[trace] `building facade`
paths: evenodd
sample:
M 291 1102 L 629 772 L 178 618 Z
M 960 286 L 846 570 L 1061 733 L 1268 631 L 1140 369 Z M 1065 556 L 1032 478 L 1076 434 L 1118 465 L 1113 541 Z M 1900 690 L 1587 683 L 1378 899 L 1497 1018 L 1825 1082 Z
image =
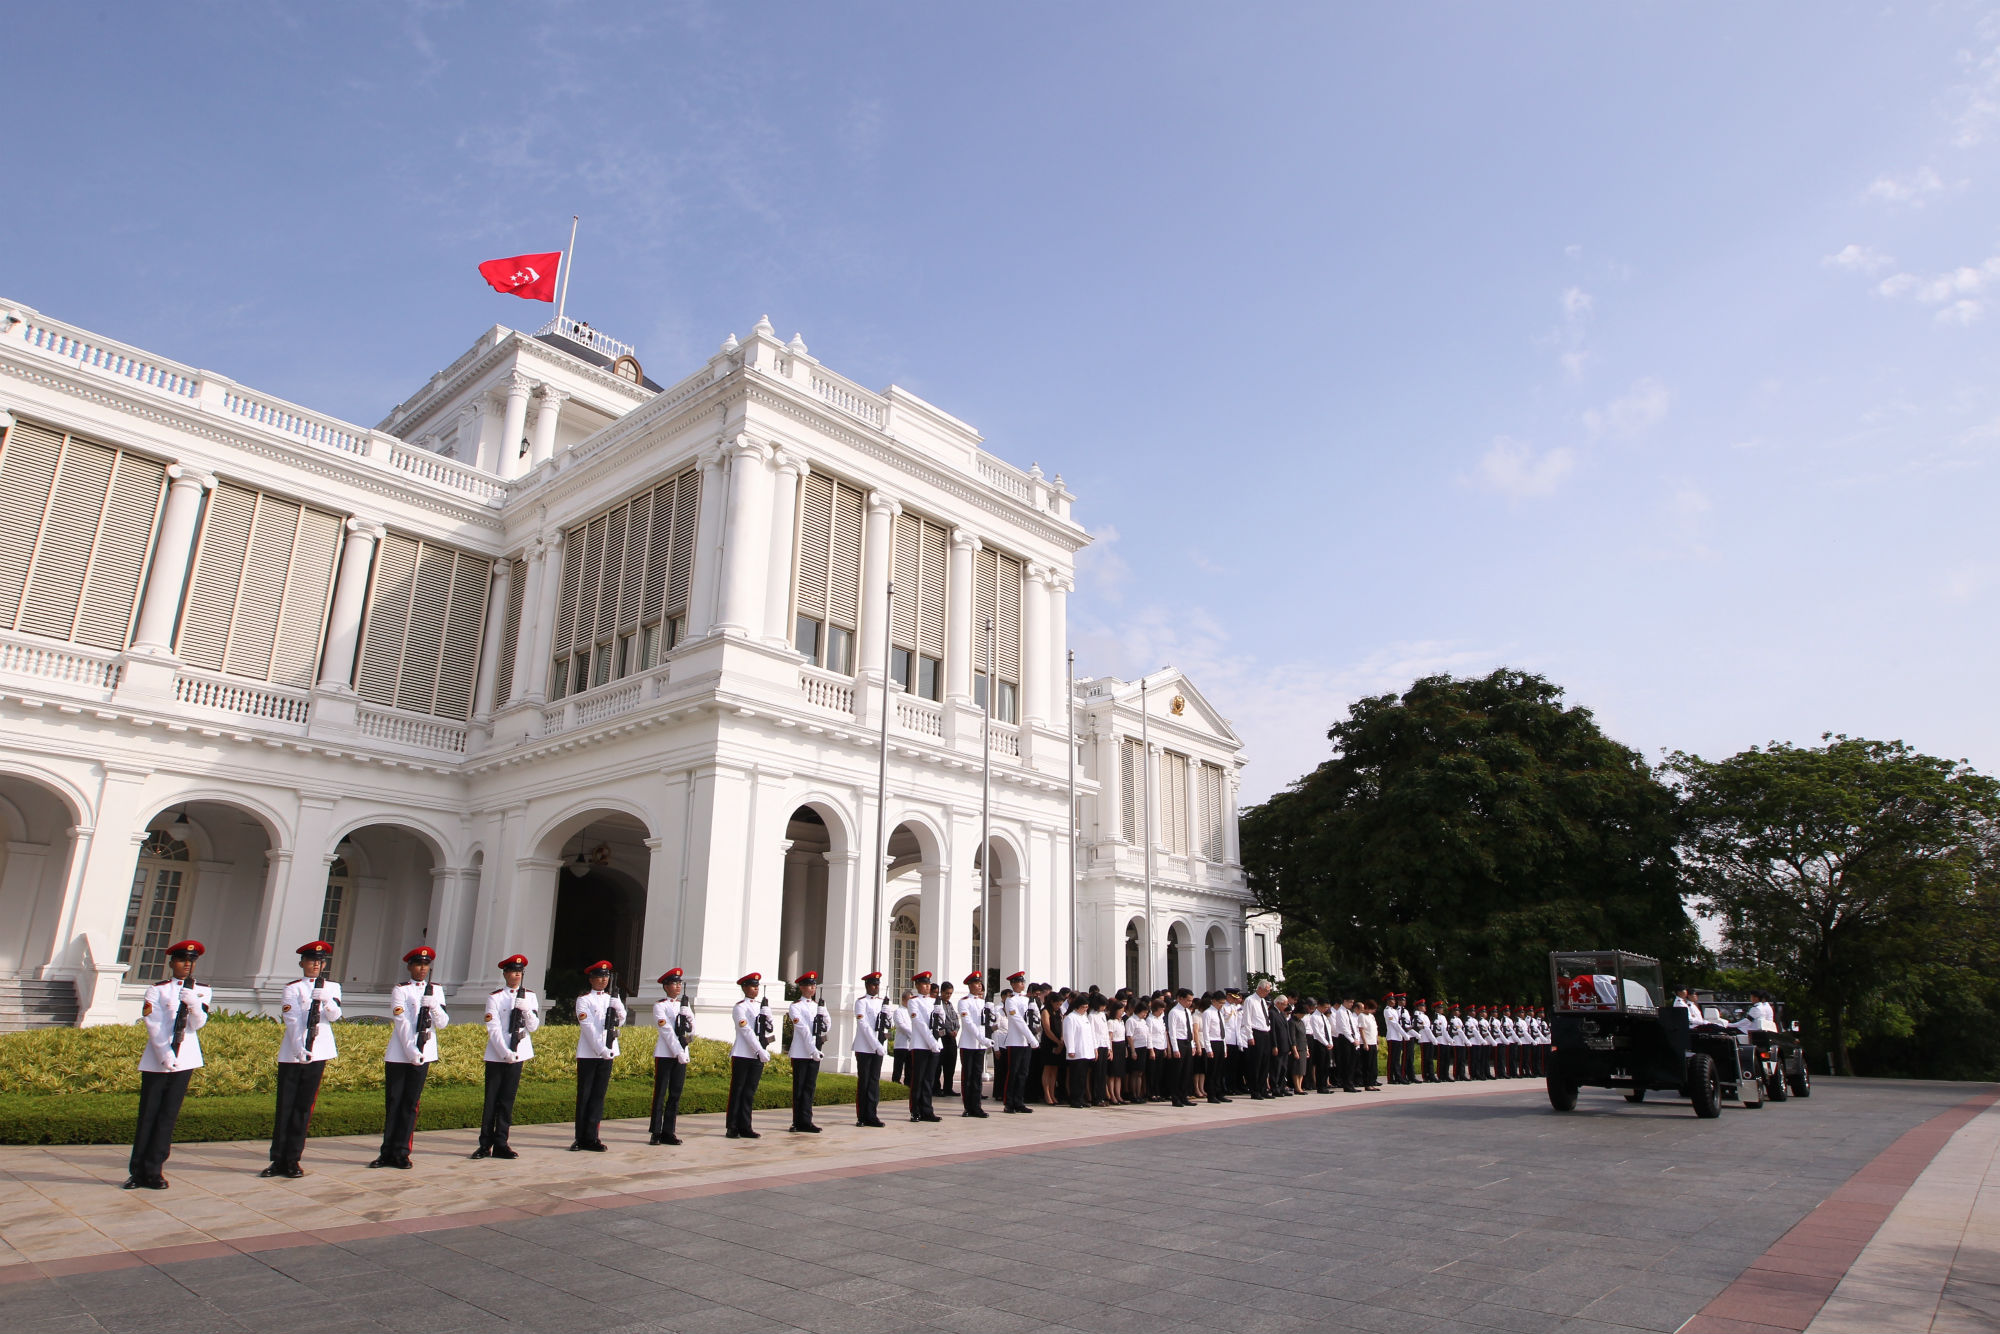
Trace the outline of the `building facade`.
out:
M 317 935 L 333 941 L 350 1011 L 383 1010 L 404 949 L 430 942 L 445 986 L 487 987 L 492 960 L 521 950 L 558 997 L 592 959 L 611 958 L 629 991 L 674 964 L 686 968 L 704 1032 L 722 1033 L 739 973 L 823 970 L 842 1004 L 864 970 L 1011 971 L 1086 981 L 1074 904 L 1097 901 L 1074 880 L 1065 608 L 1084 534 L 1062 480 L 1003 463 L 966 424 L 899 388 L 869 392 L 760 323 L 663 388 L 624 345 L 569 319 L 530 335 L 496 326 L 372 429 L 352 425 L 0 300 L 0 976 L 73 981 L 84 1023 L 130 1020 L 168 942 L 192 934 L 209 945 L 200 970 L 231 1008 L 268 1008 L 294 972 L 292 947 Z M 1101 763 L 1083 739 L 1077 810 L 1100 800 Z M 1225 896 L 1235 820 L 1228 802 L 1229 856 L 1200 864 Z M 1202 754 L 1224 765 L 1225 726 Z

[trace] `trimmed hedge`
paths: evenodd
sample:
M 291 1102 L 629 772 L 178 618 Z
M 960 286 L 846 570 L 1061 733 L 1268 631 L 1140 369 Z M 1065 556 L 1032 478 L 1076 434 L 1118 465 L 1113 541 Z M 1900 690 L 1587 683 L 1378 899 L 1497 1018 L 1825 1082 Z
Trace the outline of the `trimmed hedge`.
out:
M 0 1094 L 0 1143 L 50 1145 L 130 1143 L 136 1121 L 138 1097 L 135 1093 Z M 273 1093 L 196 1096 L 190 1093 L 177 1124 L 176 1143 L 269 1139 L 276 1105 Z M 321 1091 L 309 1129 L 312 1137 L 380 1134 L 385 1121 L 380 1089 Z M 483 1086 L 429 1083 L 422 1098 L 418 1129 L 427 1131 L 478 1126 L 483 1106 Z M 574 1084 L 546 1080 L 531 1082 L 524 1078 L 514 1108 L 516 1126 L 569 1122 L 575 1114 Z M 614 1078 L 606 1095 L 606 1119 L 649 1116 L 653 1086 L 646 1080 Z M 681 1102 L 681 1114 L 714 1113 L 726 1109 L 728 1078 L 689 1075 Z M 790 1107 L 789 1069 L 776 1079 L 774 1058 L 758 1090 L 756 1105 L 761 1109 L 785 1109 Z M 822 1074 L 816 1090 L 815 1105 L 852 1104 L 857 1082 L 852 1075 Z M 884 1102 L 907 1099 L 907 1089 L 884 1080 L 880 1089 Z

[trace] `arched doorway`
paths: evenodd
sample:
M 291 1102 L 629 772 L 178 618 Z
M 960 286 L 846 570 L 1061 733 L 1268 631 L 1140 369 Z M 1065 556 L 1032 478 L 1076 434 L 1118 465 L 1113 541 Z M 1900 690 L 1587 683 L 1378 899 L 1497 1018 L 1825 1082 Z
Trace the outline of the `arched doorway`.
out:
M 198 938 L 206 946 L 200 969 L 204 980 L 223 989 L 249 985 L 262 965 L 258 932 L 272 871 L 268 855 L 274 841 L 262 818 L 246 808 L 222 801 L 193 800 L 169 805 L 149 819 L 137 856 L 119 943 L 119 961 L 129 965 L 122 985 L 135 993 L 165 976 L 164 947 L 182 938 Z
M 1127 923 L 1124 940 L 1124 965 L 1125 987 L 1135 993 L 1139 992 L 1142 982 L 1140 967 L 1142 954 L 1141 927 L 1140 921 L 1136 918 Z
M 1169 926 L 1167 941 L 1166 966 L 1166 986 L 1169 991 L 1178 991 L 1185 983 L 1184 953 L 1189 947 L 1187 927 L 1182 923 L 1176 922 Z
M 907 820 L 893 827 L 886 843 L 887 861 L 882 903 L 888 906 L 881 939 L 885 953 L 883 968 L 893 993 L 918 969 L 939 970 L 942 966 L 937 937 L 943 916 L 941 900 L 943 860 L 931 829 Z M 872 881 L 859 890 L 863 895 L 873 895 Z M 872 950 L 873 941 L 864 944 Z
M 408 827 L 391 823 L 376 823 L 354 828 L 338 840 L 329 864 L 318 935 L 336 947 L 331 973 L 348 991 L 385 993 L 403 977 L 402 956 L 419 945 L 439 946 L 429 937 L 433 894 L 441 854 L 429 838 Z
M 887 995 L 893 1000 L 899 1000 L 910 987 L 912 978 L 918 969 L 917 961 L 920 938 L 921 902 L 915 896 L 899 901 L 891 915 L 889 926 L 889 961 Z
M 1211 925 L 1206 934 L 1204 954 L 1204 988 L 1210 991 L 1220 990 L 1229 985 L 1229 952 L 1226 935 L 1219 925 Z
M 56 961 L 55 935 L 62 910 L 65 882 L 73 852 L 72 828 L 83 821 L 57 792 L 28 778 L 0 774 L 0 976 L 35 978 L 42 966 Z
M 788 824 L 779 945 L 779 966 L 783 980 L 788 984 L 808 969 L 826 976 L 826 943 L 831 836 L 825 817 L 810 804 L 795 809 Z
M 983 969 L 989 994 L 997 994 L 1002 972 L 1028 968 L 1026 928 L 1018 860 L 1003 839 L 992 838 L 987 849 L 976 849 L 973 858 L 972 894 L 974 904 L 982 904 L 987 911 L 974 910 L 973 967 Z M 990 884 L 984 882 L 988 852 L 993 860 Z
M 560 836 L 554 916 L 543 989 L 548 1004 L 566 1008 L 585 987 L 584 970 L 597 960 L 608 960 L 617 971 L 614 985 L 625 995 L 642 990 L 639 966 L 644 931 L 649 864 L 648 831 L 636 818 L 620 813 L 596 813 L 570 825 Z

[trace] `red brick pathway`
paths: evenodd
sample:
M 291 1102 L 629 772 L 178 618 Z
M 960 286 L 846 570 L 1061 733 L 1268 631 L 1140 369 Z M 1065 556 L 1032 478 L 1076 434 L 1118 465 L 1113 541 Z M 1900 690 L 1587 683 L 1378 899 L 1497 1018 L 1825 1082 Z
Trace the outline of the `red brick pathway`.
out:
M 2000 1099 L 2000 1090 L 1978 1094 L 1907 1132 L 1862 1168 L 1774 1244 L 1736 1280 L 1680 1328 L 1679 1334 L 1798 1334 L 1806 1329 L 1888 1216 L 1950 1138 L 1980 1112 Z

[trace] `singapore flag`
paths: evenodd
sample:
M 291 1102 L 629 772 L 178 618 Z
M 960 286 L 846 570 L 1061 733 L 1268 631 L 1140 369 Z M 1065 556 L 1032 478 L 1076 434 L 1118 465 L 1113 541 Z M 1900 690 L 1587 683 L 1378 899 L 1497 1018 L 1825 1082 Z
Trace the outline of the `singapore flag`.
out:
M 479 273 L 496 291 L 528 299 L 554 303 L 556 297 L 556 285 L 558 268 L 562 258 L 562 251 L 489 260 L 478 265 Z

